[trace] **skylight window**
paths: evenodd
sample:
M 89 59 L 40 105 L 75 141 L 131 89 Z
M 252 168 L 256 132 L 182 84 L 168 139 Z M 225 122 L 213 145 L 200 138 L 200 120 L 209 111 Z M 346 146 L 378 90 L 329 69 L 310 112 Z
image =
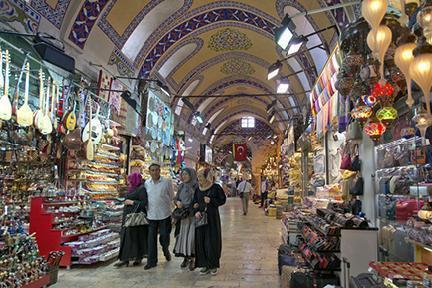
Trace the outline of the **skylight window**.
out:
M 241 127 L 244 128 L 255 128 L 255 118 L 253 117 L 243 117 L 241 120 Z

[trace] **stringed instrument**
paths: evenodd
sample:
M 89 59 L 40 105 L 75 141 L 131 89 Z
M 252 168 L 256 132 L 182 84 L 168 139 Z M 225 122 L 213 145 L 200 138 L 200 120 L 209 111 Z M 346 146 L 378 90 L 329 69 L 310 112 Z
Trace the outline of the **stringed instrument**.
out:
M 83 134 L 83 141 L 86 142 L 90 136 L 88 135 L 91 135 L 92 140 L 95 145 L 99 144 L 101 141 L 103 134 L 102 124 L 101 123 L 99 119 L 100 108 L 100 104 L 98 106 L 95 117 L 88 122 L 84 129 Z M 91 131 L 91 133 L 88 132 Z
M 62 122 L 63 126 L 65 127 L 67 131 L 73 131 L 75 128 L 77 124 L 76 107 L 76 102 L 75 95 L 72 101 L 73 101 L 73 105 L 69 105 L 69 110 L 65 115 Z
M 50 78 L 48 78 L 48 82 L 46 92 L 45 107 L 44 114 L 42 118 L 42 128 L 41 132 L 43 135 L 47 135 L 51 133 L 53 129 L 51 120 L 49 116 L 49 110 L 50 90 Z
M 89 99 L 90 113 L 89 122 L 87 134 L 87 143 L 85 143 L 86 153 L 86 159 L 90 161 L 93 161 L 94 159 L 94 144 L 91 136 L 92 134 L 92 106 L 91 104 L 92 100 L 91 98 Z M 82 133 L 85 134 L 86 134 L 86 132 Z
M 32 125 L 33 121 L 33 112 L 28 104 L 29 90 L 30 67 L 30 66 L 28 62 L 27 62 L 25 70 L 26 70 L 25 90 L 24 95 L 24 103 L 17 111 L 17 123 L 21 126 L 26 127 Z
M 51 101 L 50 118 L 52 125 L 55 131 L 57 128 L 56 110 L 55 108 L 57 101 L 57 86 L 55 82 L 53 80 L 52 87 L 52 94 Z
M 4 81 L 5 81 L 3 73 L 3 53 L 1 49 L 1 46 L 0 49 L 0 89 L 4 88 Z
M 5 81 L 3 95 L 0 99 L 0 120 L 4 120 L 7 121 L 11 119 L 12 115 L 12 105 L 9 98 L 9 78 L 10 70 L 9 65 L 10 63 L 9 52 L 10 51 L 6 50 L 5 55 Z
M 39 73 L 39 108 L 34 114 L 34 126 L 40 131 L 42 130 L 43 118 L 44 97 L 44 75 L 41 68 L 40 68 Z

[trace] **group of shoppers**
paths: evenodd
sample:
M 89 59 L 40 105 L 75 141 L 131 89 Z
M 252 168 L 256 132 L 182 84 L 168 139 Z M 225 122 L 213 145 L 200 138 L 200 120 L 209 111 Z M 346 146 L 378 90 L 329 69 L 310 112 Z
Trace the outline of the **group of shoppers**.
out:
M 171 261 L 171 255 L 169 248 L 172 223 L 173 204 L 181 213 L 181 217 L 176 213 L 176 227 L 174 253 L 175 257 L 183 257 L 182 268 L 188 267 L 192 271 L 197 267 L 201 268 L 201 274 L 216 274 L 220 265 L 220 261 L 222 246 L 222 241 L 220 217 L 218 207 L 225 204 L 226 196 L 221 186 L 215 183 L 215 176 L 213 170 L 208 168 L 202 169 L 197 173 L 191 168 L 183 169 L 181 173 L 182 183 L 178 188 L 178 193 L 174 196 L 171 180 L 160 176 L 160 164 L 152 163 L 149 168 L 151 178 L 144 181 L 139 173 L 134 173 L 128 176 L 129 190 L 125 201 L 119 258 L 119 262 L 114 265 L 118 267 L 127 266 L 132 259 L 134 266 L 141 264 L 143 258 L 147 257 L 147 263 L 143 269 L 147 270 L 156 267 L 158 262 L 157 236 L 159 232 L 159 240 L 164 255 L 167 261 Z M 129 213 L 145 212 L 147 216 L 148 225 L 133 227 L 124 227 L 125 219 Z M 199 228 L 196 223 L 200 223 Z

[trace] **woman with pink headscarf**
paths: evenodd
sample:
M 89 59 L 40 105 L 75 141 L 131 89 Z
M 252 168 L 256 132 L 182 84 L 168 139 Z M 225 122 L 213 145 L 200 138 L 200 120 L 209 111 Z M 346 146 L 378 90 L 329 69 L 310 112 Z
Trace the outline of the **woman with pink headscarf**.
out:
M 133 265 L 137 266 L 141 264 L 142 260 L 147 254 L 147 240 L 148 230 L 147 226 L 125 227 L 122 224 L 120 249 L 118 257 L 120 261 L 113 265 L 118 268 L 129 265 L 129 260 L 134 260 Z M 146 213 L 147 199 L 147 192 L 143 184 L 144 184 L 141 174 L 136 172 L 129 175 L 128 180 L 129 187 L 124 204 L 123 218 L 122 223 L 124 224 L 126 216 L 131 213 L 144 212 Z

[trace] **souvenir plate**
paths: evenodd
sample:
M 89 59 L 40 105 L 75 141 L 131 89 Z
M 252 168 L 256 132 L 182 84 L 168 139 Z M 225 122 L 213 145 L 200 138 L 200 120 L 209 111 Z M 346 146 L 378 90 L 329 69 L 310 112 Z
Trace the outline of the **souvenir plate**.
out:
M 152 153 L 155 153 L 158 148 L 158 143 L 157 145 L 156 141 L 152 141 L 151 146 L 150 144 L 150 149 Z
M 158 139 L 157 138 L 157 130 L 154 126 L 152 129 L 151 127 L 151 138 L 154 140 Z
M 161 115 L 159 115 L 158 118 L 158 128 L 161 129 L 163 124 L 163 119 Z
M 158 123 L 158 116 L 156 112 L 151 112 L 152 122 L 153 126 L 156 127 L 157 127 Z

